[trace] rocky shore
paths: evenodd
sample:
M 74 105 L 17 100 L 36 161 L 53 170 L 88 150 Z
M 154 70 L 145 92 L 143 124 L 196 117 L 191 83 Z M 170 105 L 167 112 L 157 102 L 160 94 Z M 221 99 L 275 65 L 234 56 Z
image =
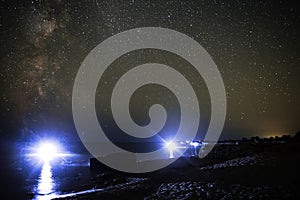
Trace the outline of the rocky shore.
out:
M 197 161 L 197 166 L 193 165 L 183 168 L 166 168 L 153 173 L 140 175 L 126 174 L 120 174 L 112 172 L 97 172 L 98 174 L 93 180 L 92 190 L 87 191 L 70 195 L 60 195 L 57 199 L 145 199 L 149 200 L 156 199 L 273 199 L 299 199 L 300 195 L 299 189 L 300 183 L 299 168 L 300 170 L 300 143 L 295 141 L 286 142 L 267 144 L 255 144 L 251 143 L 237 144 L 220 144 L 205 158 Z

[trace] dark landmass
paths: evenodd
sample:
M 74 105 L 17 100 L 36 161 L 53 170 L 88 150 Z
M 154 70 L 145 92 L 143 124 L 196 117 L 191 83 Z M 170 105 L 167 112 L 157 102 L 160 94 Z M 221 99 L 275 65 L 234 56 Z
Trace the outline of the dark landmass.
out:
M 97 175 L 93 180 L 93 185 L 86 185 L 84 191 L 59 196 L 58 198 L 69 199 L 299 199 L 300 195 L 300 178 L 299 174 L 300 164 L 300 133 L 298 132 L 294 137 L 286 136 L 264 139 L 258 137 L 254 137 L 250 139 L 224 141 L 217 144 L 209 155 L 202 159 L 196 157 L 182 158 L 177 161 L 171 166 L 155 172 L 144 174 L 127 174 L 102 170 L 94 171 Z M 189 163 L 186 165 L 179 165 L 183 162 Z

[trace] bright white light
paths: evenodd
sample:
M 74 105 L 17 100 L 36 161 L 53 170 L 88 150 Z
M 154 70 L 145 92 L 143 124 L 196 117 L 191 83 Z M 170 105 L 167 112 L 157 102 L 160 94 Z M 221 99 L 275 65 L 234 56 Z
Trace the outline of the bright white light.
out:
M 200 145 L 198 142 L 192 142 L 189 144 L 193 146 L 196 147 Z
M 169 158 L 174 158 L 174 156 L 173 151 L 177 149 L 177 147 L 175 143 L 171 141 L 170 141 L 166 143 L 165 147 L 168 149 L 169 153 Z
M 45 143 L 41 144 L 38 148 L 37 154 L 40 158 L 41 159 L 45 161 L 49 161 L 53 159 L 57 156 L 58 156 L 57 147 L 55 144 L 49 143 Z
M 166 143 L 166 147 L 169 151 L 173 151 L 177 148 L 176 144 L 171 141 Z

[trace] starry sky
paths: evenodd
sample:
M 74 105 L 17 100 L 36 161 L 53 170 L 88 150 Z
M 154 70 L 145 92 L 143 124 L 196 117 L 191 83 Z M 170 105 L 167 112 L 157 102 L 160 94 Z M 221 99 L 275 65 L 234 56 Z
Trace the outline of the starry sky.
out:
M 1 1 L 0 8 L 1 50 L 0 86 L 1 90 L 0 105 L 1 113 L 1 136 L 12 138 L 27 137 L 32 134 L 56 134 L 71 138 L 77 138 L 72 117 L 71 100 L 74 80 L 81 63 L 91 50 L 107 38 L 125 30 L 141 27 L 164 27 L 184 33 L 199 42 L 211 56 L 220 70 L 226 89 L 228 110 L 224 130 L 220 138 L 224 139 L 257 136 L 266 137 L 287 134 L 293 134 L 300 130 L 300 93 L 299 86 L 300 68 L 299 9 L 292 0 L 283 1 L 273 0 L 244 0 L 166 1 L 133 0 L 129 1 L 64 1 L 60 0 L 46 1 Z M 112 82 L 132 63 L 139 64 L 152 60 L 166 63 L 175 68 L 179 66 L 181 72 L 191 83 L 200 101 L 201 117 L 198 138 L 202 139 L 209 124 L 210 108 L 210 101 L 205 84 L 201 78 L 195 75 L 191 66 L 179 57 L 166 52 L 154 50 L 141 50 L 141 51 L 129 53 L 119 58 L 110 68 L 98 84 L 96 103 L 97 115 L 106 116 L 104 124 L 113 126 L 109 115 L 105 115 L 105 104 L 110 88 L 105 85 Z M 147 125 L 147 109 L 151 104 L 159 102 L 167 108 L 169 120 L 168 133 L 177 127 L 178 103 L 172 94 L 165 89 L 158 86 L 141 88 L 134 96 L 130 106 L 133 118 L 140 125 Z M 108 131 L 117 131 L 112 126 Z

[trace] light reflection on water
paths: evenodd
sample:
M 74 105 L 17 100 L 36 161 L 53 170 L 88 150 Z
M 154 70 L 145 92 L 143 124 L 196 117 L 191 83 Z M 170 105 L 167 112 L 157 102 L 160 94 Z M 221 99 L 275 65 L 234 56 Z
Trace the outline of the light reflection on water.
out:
M 31 176 L 31 178 L 28 178 L 28 184 L 32 186 L 30 190 L 32 191 L 34 199 L 38 199 L 40 200 L 57 198 L 61 195 L 68 194 L 80 190 L 78 186 L 84 184 L 89 184 L 90 178 L 89 161 L 90 155 L 75 155 L 75 154 L 71 157 L 58 159 L 54 161 L 45 161 L 36 174 Z M 31 171 L 35 171 L 37 169 L 34 167 Z
M 39 177 L 37 187 L 37 192 L 38 196 L 36 196 L 36 199 L 46 199 L 43 197 L 48 197 L 49 199 L 49 195 L 54 192 L 55 186 L 55 182 L 52 175 L 51 166 L 49 162 L 45 162 L 43 165 L 40 176 Z M 54 193 L 53 195 L 55 195 Z

